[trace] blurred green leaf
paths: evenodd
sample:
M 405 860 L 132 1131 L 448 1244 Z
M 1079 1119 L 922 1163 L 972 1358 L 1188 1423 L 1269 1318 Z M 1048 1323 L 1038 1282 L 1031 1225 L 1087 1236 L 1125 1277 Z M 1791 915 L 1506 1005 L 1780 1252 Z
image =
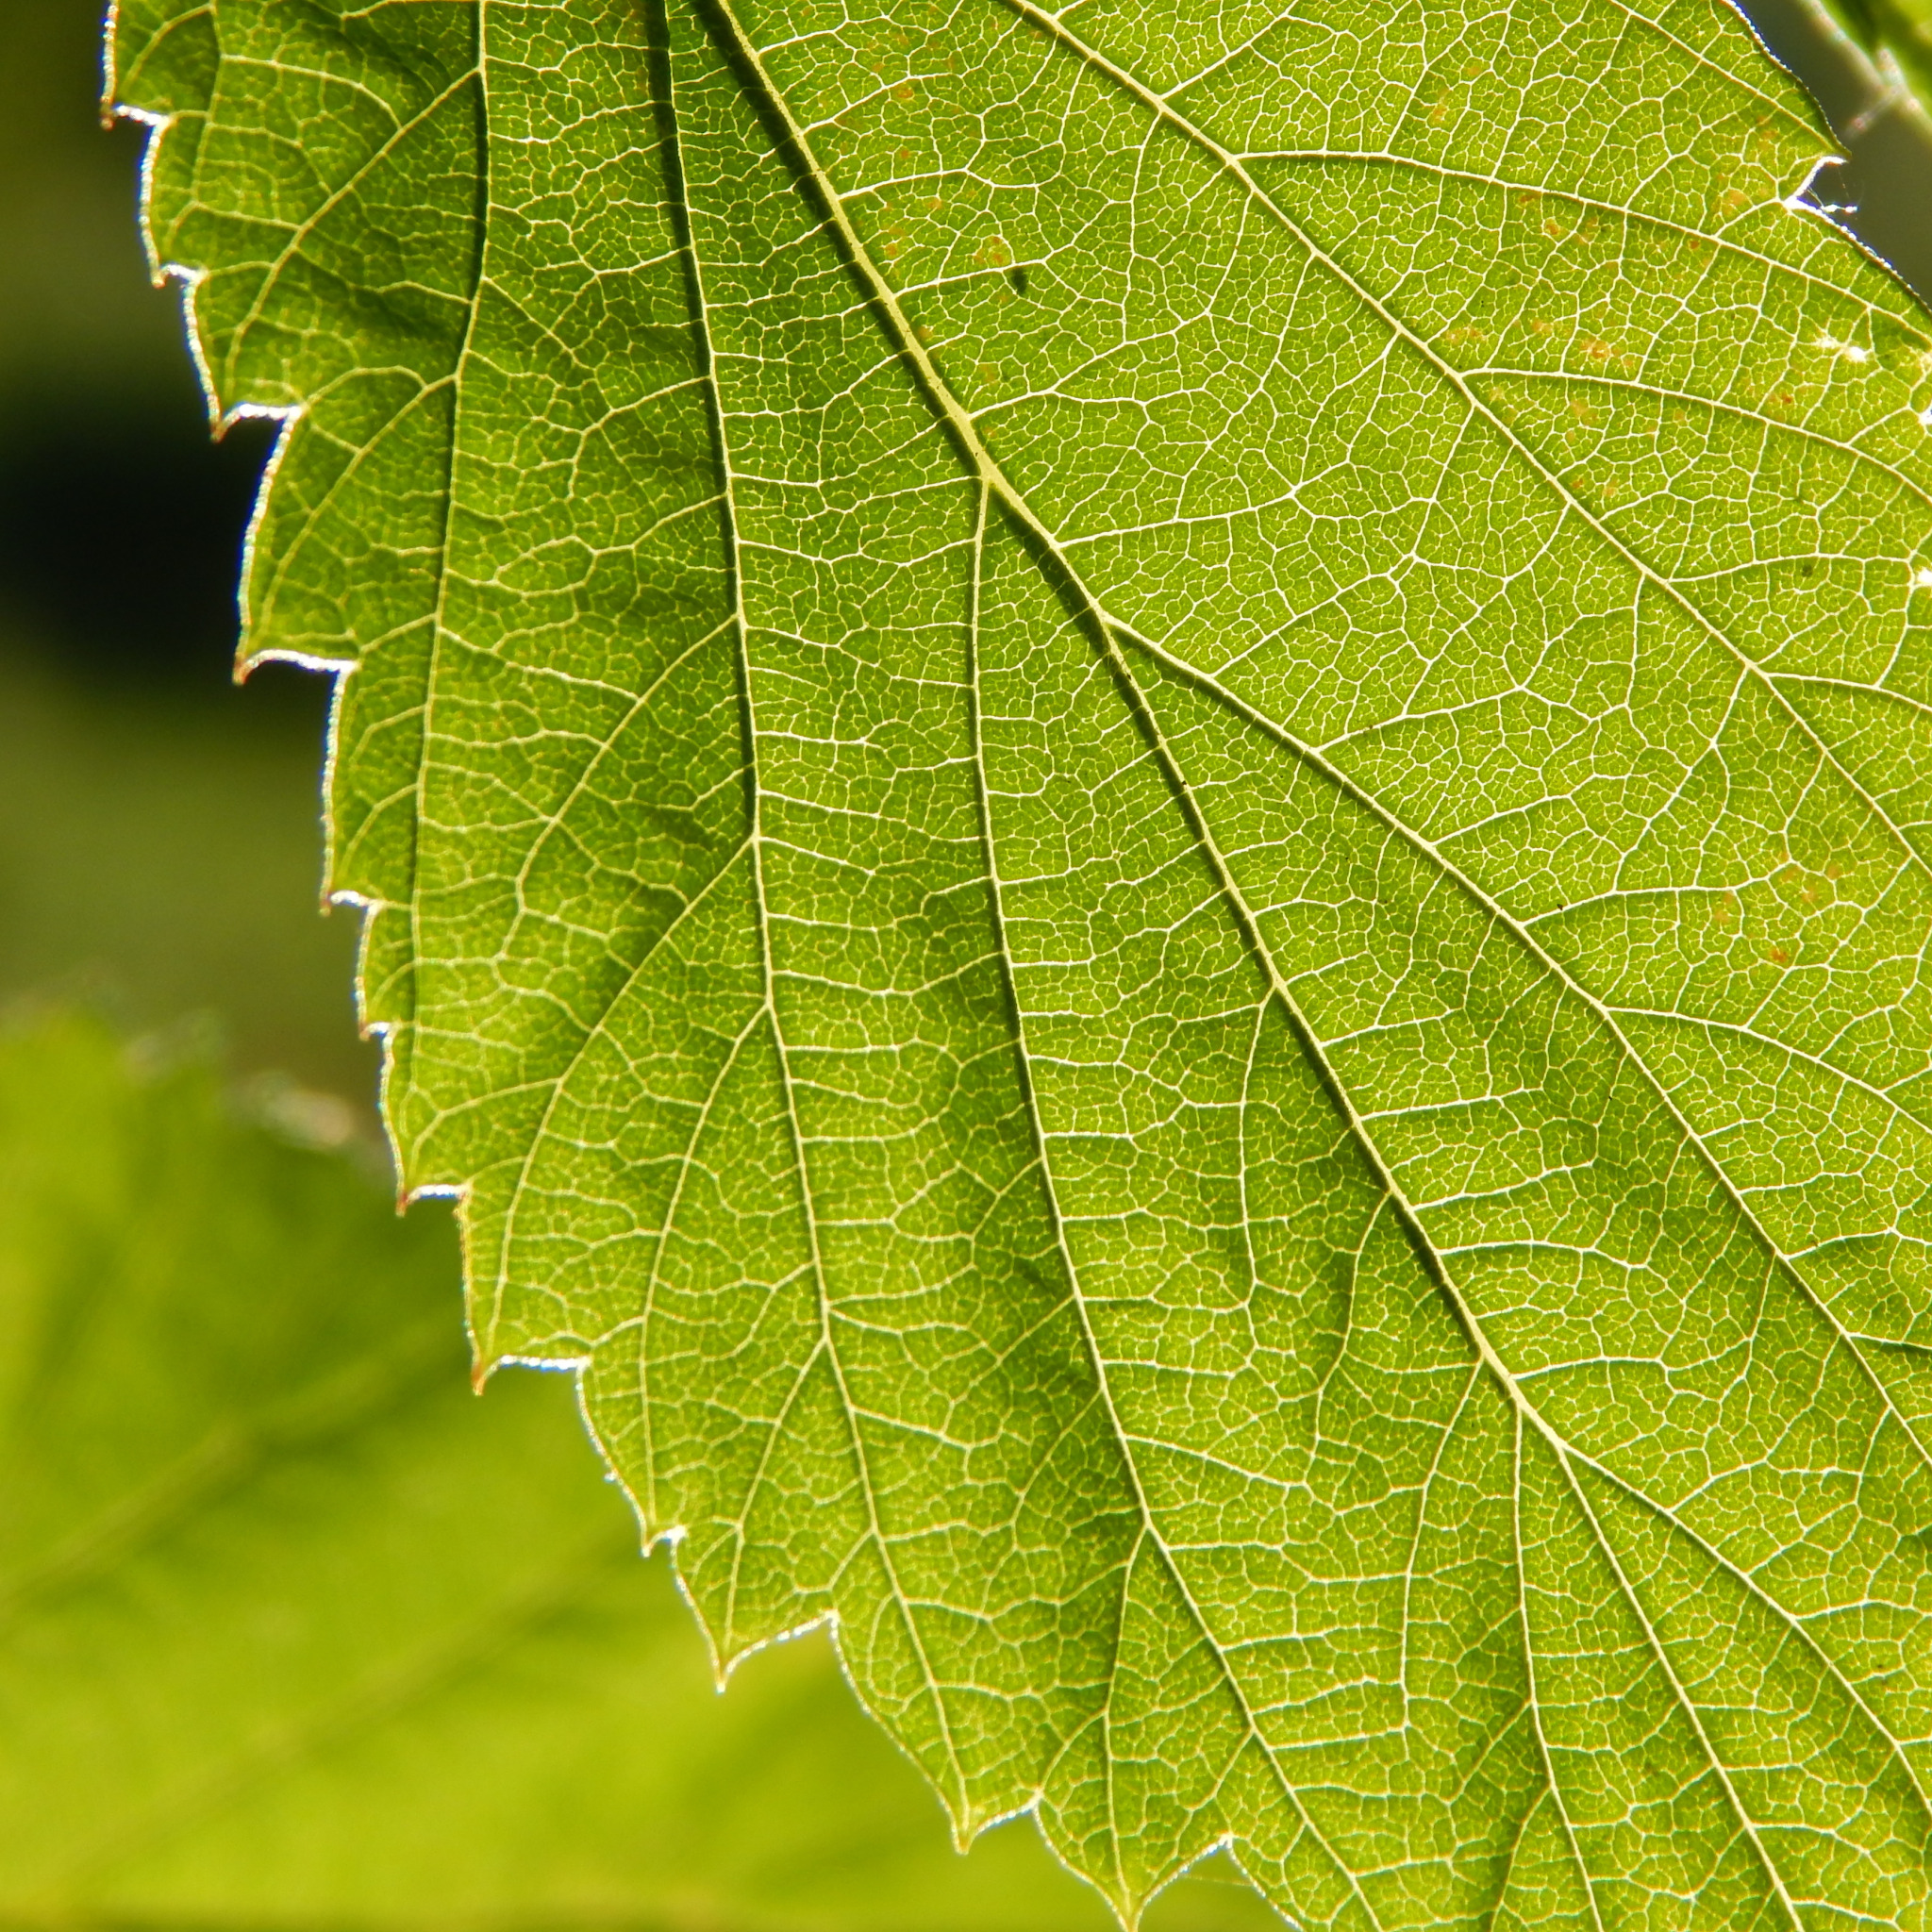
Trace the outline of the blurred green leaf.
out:
M 965 1932 L 1099 1927 L 1106 1912 L 1025 1831 L 1000 1831 L 964 1860 L 948 1851 L 931 1794 L 855 1707 L 820 1637 L 754 1660 L 721 1700 L 664 1563 L 640 1560 L 632 1512 L 599 1476 L 562 1377 L 502 1376 L 480 1403 L 470 1392 L 458 1329 L 454 1231 L 439 1210 L 403 1221 L 350 1158 L 307 1151 L 235 1116 L 199 1064 L 141 1070 L 96 1025 L 71 1019 L 10 1029 L 0 1041 L 0 1924 L 362 1927 L 568 1925 Z M 1199 1880 L 1177 1891 L 1161 1922 L 1176 1931 L 1253 1924 L 1262 1908 L 1244 1890 Z
M 1840 24 L 1859 49 L 1877 60 L 1889 57 L 1921 108 L 1932 103 L 1932 0 L 1813 0 Z

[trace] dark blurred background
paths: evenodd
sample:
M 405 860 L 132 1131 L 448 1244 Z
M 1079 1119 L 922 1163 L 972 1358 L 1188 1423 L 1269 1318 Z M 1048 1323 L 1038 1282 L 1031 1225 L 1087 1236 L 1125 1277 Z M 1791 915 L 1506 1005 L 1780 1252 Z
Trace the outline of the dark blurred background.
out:
M 185 352 L 177 295 L 151 288 L 134 220 L 142 129 L 101 126 L 98 0 L 0 0 L 0 999 L 25 991 L 82 998 L 136 1029 L 211 1011 L 240 1066 L 282 1068 L 307 1085 L 371 1103 L 375 1054 L 355 1036 L 350 989 L 357 920 L 347 911 L 320 918 L 319 776 L 327 681 L 287 666 L 265 666 L 242 689 L 232 683 L 238 551 L 272 427 L 243 423 L 216 443 Z
M 325 679 L 283 666 L 266 666 L 240 690 L 231 681 L 238 547 L 271 430 L 247 423 L 214 442 L 183 346 L 177 297 L 150 288 L 133 217 L 142 130 L 100 127 L 97 0 L 0 0 L 0 999 L 27 991 L 83 996 L 138 1028 L 212 1009 L 241 1066 L 282 1068 L 305 1084 L 370 1104 L 375 1056 L 354 1036 L 349 989 L 357 922 L 345 911 L 319 919 L 318 774 L 327 696 Z M 1855 158 L 1823 175 L 1819 194 L 1856 208 L 1844 217 L 1921 291 L 1932 291 L 1932 137 L 1913 108 L 1885 90 L 1805 0 L 1757 0 L 1757 24 L 1775 51 L 1807 78 Z

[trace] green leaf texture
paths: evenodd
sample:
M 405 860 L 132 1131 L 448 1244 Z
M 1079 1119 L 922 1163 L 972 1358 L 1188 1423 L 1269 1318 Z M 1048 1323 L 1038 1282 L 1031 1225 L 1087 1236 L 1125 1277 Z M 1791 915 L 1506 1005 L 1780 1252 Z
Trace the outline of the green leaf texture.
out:
M 1215 1845 L 1307 1927 L 1921 1927 L 1932 1923 L 1932 995 L 1923 965 L 1932 910 L 1932 335 L 1908 295 L 1798 199 L 1826 144 L 1814 112 L 1723 4 L 1079 0 L 1058 16 L 1026 0 L 121 0 L 118 97 L 152 121 L 152 246 L 182 276 L 216 408 L 290 412 L 247 569 L 248 651 L 338 665 L 331 890 L 368 908 L 363 1001 L 389 1041 L 387 1108 L 408 1187 L 461 1192 L 477 1357 L 578 1363 L 591 1423 L 724 1657 L 828 1618 L 859 1696 L 938 1786 L 961 1835 L 1021 1807 L 1124 1914 Z
M 951 1855 L 922 1783 L 852 1705 L 822 1643 L 791 1645 L 720 1698 L 663 1564 L 639 1564 L 633 1525 L 566 1413 L 569 1390 L 523 1375 L 480 1406 L 469 1397 L 455 1322 L 456 1254 L 442 1217 L 398 1225 L 384 1194 L 341 1158 L 296 1148 L 232 1115 L 204 1067 L 133 1073 L 120 1045 L 94 1026 L 64 1019 L 0 1034 L 0 1924 L 398 1931 L 467 1926 L 713 1932 L 1098 1932 L 1108 1915 L 1026 1836 L 1008 1832 L 969 1862 Z M 1190 1879 L 1154 1915 L 1166 1932 L 1230 1932 L 1268 1918 L 1252 1893 Z

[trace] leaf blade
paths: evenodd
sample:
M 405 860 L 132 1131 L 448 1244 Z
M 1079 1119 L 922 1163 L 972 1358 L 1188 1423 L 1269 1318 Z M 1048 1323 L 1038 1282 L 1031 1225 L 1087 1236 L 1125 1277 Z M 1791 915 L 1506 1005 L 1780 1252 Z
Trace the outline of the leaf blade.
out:
M 585 926 L 617 996 L 520 1006 L 576 943 L 518 925 L 525 858 L 614 739 L 594 723 L 536 784 L 526 750 L 568 708 L 504 695 L 572 675 L 574 644 L 504 633 L 437 701 L 475 722 L 425 755 L 450 805 L 417 814 L 445 874 L 414 898 L 422 1005 L 391 1096 L 416 1183 L 466 1186 L 481 1349 L 583 1360 L 590 1415 L 726 1656 L 829 1611 L 860 1693 L 945 1792 L 959 1829 L 1035 1803 L 1055 1846 L 1124 1910 L 1227 1839 L 1277 1904 L 1322 1923 L 1474 1923 L 1503 1907 L 1524 1842 L 1575 1911 L 1786 1924 L 1831 1901 L 1908 1923 L 1925 1812 L 1926 1708 L 1913 1523 L 1930 1507 L 1914 1357 L 1924 1154 L 1912 1097 L 1932 1037 L 1917 978 L 1932 902 L 1919 848 L 1926 332 L 1901 291 L 1790 201 L 1819 154 L 1816 121 L 1722 8 L 1573 6 L 1504 25 L 1449 11 L 1367 25 L 1321 8 L 1226 24 L 1096 8 L 1074 24 L 1021 1 L 970 11 L 675 8 L 606 80 L 663 130 L 638 191 L 675 208 L 696 397 L 668 446 L 717 483 L 709 699 L 620 683 L 616 709 L 704 743 L 742 808 L 665 901 L 679 944 L 632 962 L 611 937 L 675 838 L 604 826 L 629 864 Z M 1840 1733 L 1788 1732 L 1886 1831 L 1832 1859 L 1785 1822 L 1711 1684 L 1752 1679 L 1675 1637 L 1668 1563 L 1627 1576 L 1626 1498 L 1685 1538 L 1675 1559 L 1784 1627 L 1790 1671 L 1844 1715 Z M 1688 1807 L 1656 1859 L 1591 1812 L 1590 1751 L 1541 1737 L 1527 1551 L 1575 1544 L 1606 1657 L 1635 1657 Z M 1434 1472 L 1467 1454 L 1492 1474 L 1474 1542 L 1516 1552 L 1511 1618 L 1449 1628 L 1438 1673 L 1489 1689 L 1420 1717 L 1416 1553 L 1453 1545 Z M 1543 1497 L 1535 1538 L 1505 1526 L 1524 1423 Z M 497 11 L 491 32 L 598 31 L 589 7 Z M 553 490 L 531 539 L 575 541 L 576 500 Z M 604 858 L 589 841 L 558 874 L 575 911 Z M 517 541 L 491 524 L 471 575 L 508 566 Z M 667 754 L 628 796 L 684 781 Z

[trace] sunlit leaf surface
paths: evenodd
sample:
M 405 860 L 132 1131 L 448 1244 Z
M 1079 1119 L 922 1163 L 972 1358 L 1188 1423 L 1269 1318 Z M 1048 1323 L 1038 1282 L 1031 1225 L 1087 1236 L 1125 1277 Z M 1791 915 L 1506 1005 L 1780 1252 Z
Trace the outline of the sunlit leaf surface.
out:
M 1812 111 L 1724 5 L 1077 4 L 1054 16 L 1026 0 L 122 1 L 119 97 L 153 120 L 153 247 L 190 281 L 196 340 L 219 406 L 293 412 L 248 570 L 249 649 L 339 663 L 332 888 L 370 908 L 362 994 L 390 1042 L 389 1116 L 410 1187 L 463 1190 L 478 1356 L 579 1362 L 591 1424 L 724 1657 L 829 1616 L 858 1694 L 932 1778 L 963 1832 L 1021 1807 L 1124 1912 L 1215 1843 L 1310 1926 L 1924 1926 L 1932 1743 L 1932 996 L 1922 964 L 1932 910 L 1932 343 L 1912 299 L 1797 199 L 1826 143 Z

